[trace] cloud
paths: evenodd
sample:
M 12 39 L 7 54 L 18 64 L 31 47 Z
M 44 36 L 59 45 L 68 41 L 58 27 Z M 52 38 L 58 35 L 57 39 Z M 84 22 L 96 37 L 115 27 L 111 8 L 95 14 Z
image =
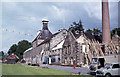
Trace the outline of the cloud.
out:
M 100 2 L 101 3 L 97 2 L 96 2 L 94 3 L 86 3 L 84 6 L 85 9 L 88 14 L 88 16 L 92 18 L 93 17 L 99 19 L 97 20 L 102 20 L 102 3 Z M 113 20 L 110 22 L 112 22 L 117 18 L 118 14 L 118 10 L 115 8 L 118 8 L 118 6 L 117 2 L 109 2 L 109 10 L 110 20 Z M 115 11 L 115 9 L 116 9 L 116 10 Z
M 118 8 L 117 10 L 118 6 L 118 3 L 116 2 L 111 2 L 110 4 L 109 2 L 109 6 L 110 10 L 109 8 L 110 16 L 110 18 L 113 20 L 117 18 L 118 16 Z
M 49 20 L 50 21 L 48 25 L 49 28 L 52 33 L 54 33 L 58 31 L 59 29 L 64 28 L 69 28 L 70 24 L 74 21 L 78 22 L 81 19 L 83 23 L 83 27 L 86 29 L 90 28 L 91 29 L 95 27 L 96 28 L 102 29 L 101 16 L 101 3 L 97 2 L 88 2 L 90 3 L 82 2 L 83 3 L 79 2 L 56 2 L 51 3 L 47 2 L 27 2 L 20 2 L 16 3 L 12 2 L 6 2 L 4 3 L 3 4 L 3 11 L 2 9 L 3 14 L 2 18 L 3 22 L 3 28 L 7 28 L 10 30 L 15 30 L 17 33 L 11 33 L 3 32 L 3 38 L 4 38 L 2 42 L 3 42 L 3 49 L 5 49 L 7 47 L 9 50 L 9 47 L 13 44 L 18 42 L 19 40 L 26 39 L 30 41 L 31 41 L 35 38 L 33 37 L 27 37 L 21 34 L 22 35 L 18 35 L 18 31 L 19 32 L 27 33 L 30 34 L 34 34 L 32 35 L 36 36 L 38 30 L 42 29 L 42 19 L 44 18 Z M 109 15 L 112 15 L 112 19 L 111 23 L 117 24 L 116 13 L 116 8 L 118 7 L 114 7 L 115 5 L 114 6 L 110 6 L 112 7 L 110 11 L 111 14 Z M 11 39 L 13 40 L 8 40 Z
M 52 5 L 53 11 L 58 18 L 63 19 L 68 12 L 68 10 L 66 9 L 56 7 L 58 6 Z
M 8 49 L 9 48 L 5 47 L 1 49 L 0 50 L 1 51 L 2 51 L 6 53 L 7 53 Z
M 24 21 L 30 22 L 34 23 L 42 21 L 41 20 L 41 19 L 34 16 L 19 16 L 18 19 Z
M 57 15 L 61 17 L 62 16 L 64 16 L 65 12 L 65 10 L 64 9 L 60 9 L 57 7 L 53 5 L 52 8 L 54 9 L 57 14 Z
M 85 9 L 88 14 L 88 16 L 92 18 L 92 17 L 96 18 L 100 20 L 102 19 L 102 15 L 101 12 L 102 14 L 101 8 L 101 4 L 97 2 L 98 3 L 86 3 L 84 6 Z
M 63 25 L 65 25 L 65 24 L 66 20 L 65 22 L 66 18 L 67 14 L 68 16 L 69 10 L 57 7 L 58 6 L 52 5 L 53 11 L 55 14 L 53 15 L 56 15 L 55 18 L 60 19 L 62 21 Z M 65 26 L 63 26 L 63 27 L 64 27 Z

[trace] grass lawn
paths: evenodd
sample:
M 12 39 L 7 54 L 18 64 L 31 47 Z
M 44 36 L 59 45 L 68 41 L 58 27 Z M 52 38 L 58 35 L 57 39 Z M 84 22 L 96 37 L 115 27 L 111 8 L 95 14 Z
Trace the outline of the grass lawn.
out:
M 47 68 L 43 68 L 34 66 L 31 66 L 19 64 L 2 64 L 2 74 L 5 75 L 70 75 L 70 72 L 63 71 L 54 69 Z
M 72 73 L 68 72 L 55 69 L 48 68 L 44 68 L 33 66 L 24 65 L 20 64 L 2 64 L 2 74 L 4 75 L 68 75 L 68 76 Z M 79 76 L 80 77 L 89 77 L 87 76 L 81 76 L 83 75 Z M 63 77 L 65 76 L 61 76 Z M 72 77 L 74 77 L 73 75 Z

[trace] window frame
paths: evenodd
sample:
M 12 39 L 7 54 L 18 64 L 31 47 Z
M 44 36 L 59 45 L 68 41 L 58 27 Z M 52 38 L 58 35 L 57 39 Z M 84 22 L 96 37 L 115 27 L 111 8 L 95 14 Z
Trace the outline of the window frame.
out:
M 120 68 L 120 65 L 119 64 L 113 64 L 112 69 Z M 114 65 L 118 65 L 116 66 L 118 67 L 114 67 Z M 119 68 L 118 66 L 119 65 Z

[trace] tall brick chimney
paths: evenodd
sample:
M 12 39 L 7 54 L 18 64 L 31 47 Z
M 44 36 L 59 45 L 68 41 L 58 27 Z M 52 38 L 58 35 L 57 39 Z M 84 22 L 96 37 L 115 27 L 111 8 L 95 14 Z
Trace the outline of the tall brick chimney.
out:
M 110 26 L 109 17 L 109 11 L 108 0 L 102 0 L 102 39 L 104 44 L 108 44 L 111 40 Z

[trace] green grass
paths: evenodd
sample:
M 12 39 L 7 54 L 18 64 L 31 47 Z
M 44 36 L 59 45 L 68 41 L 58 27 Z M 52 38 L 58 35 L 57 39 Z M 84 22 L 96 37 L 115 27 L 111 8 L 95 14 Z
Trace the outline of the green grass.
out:
M 2 64 L 2 75 L 48 75 L 47 77 L 48 77 L 50 76 L 51 74 L 51 77 L 55 77 L 53 76 L 57 77 L 54 75 L 58 75 L 56 76 L 60 77 L 61 74 L 61 77 L 68 77 L 66 76 L 71 77 L 76 77 L 74 76 L 70 76 L 71 73 L 69 72 L 59 70 L 55 69 L 48 68 L 44 68 L 33 66 L 24 65 L 20 64 Z M 81 76 L 77 76 L 78 77 L 88 77 L 89 76 L 87 76 L 79 75 Z M 90 77 L 91 77 L 90 75 L 89 77 Z M 44 76 L 45 77 L 46 76 Z
M 70 72 L 63 71 L 54 69 L 47 68 L 43 68 L 34 66 L 31 66 L 19 64 L 2 64 L 2 74 L 5 75 L 70 75 Z

